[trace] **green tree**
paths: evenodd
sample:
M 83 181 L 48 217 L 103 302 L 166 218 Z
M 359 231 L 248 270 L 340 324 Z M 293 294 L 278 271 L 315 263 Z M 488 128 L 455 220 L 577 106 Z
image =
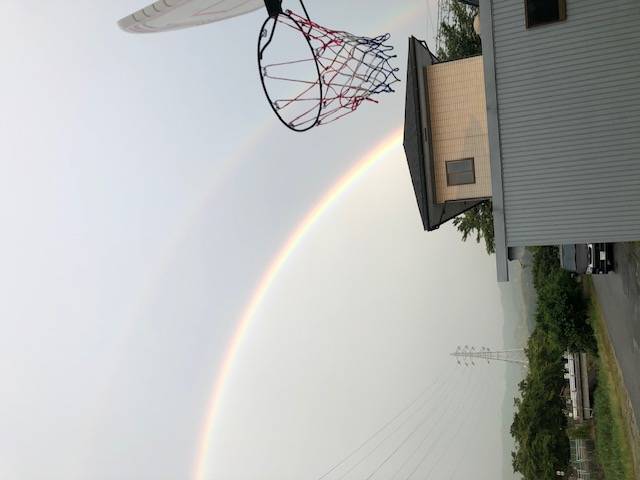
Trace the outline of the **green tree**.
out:
M 441 45 L 436 53 L 441 61 L 455 60 L 481 54 L 482 50 L 480 37 L 474 32 L 473 21 L 477 10 L 456 0 L 450 0 L 449 7 L 451 13 L 449 22 L 443 22 L 439 27 L 439 37 Z M 463 242 L 470 236 L 475 236 L 477 243 L 484 239 L 487 252 L 490 254 L 495 252 L 494 230 L 492 208 L 492 202 L 487 200 L 454 219 L 454 224 L 462 234 Z
M 527 353 L 529 368 L 527 376 L 519 385 L 521 399 L 514 399 L 516 410 L 511 428 L 511 432 L 516 444 L 516 451 L 512 453 L 512 464 L 515 471 L 521 473 L 526 480 L 553 479 L 557 470 L 564 470 L 569 462 L 569 441 L 566 433 L 567 425 L 567 418 L 564 412 L 564 401 L 560 394 L 564 384 L 562 348 L 554 335 L 537 328 L 528 342 Z
M 535 289 L 539 292 L 547 282 L 548 277 L 556 271 L 560 269 L 559 250 L 557 247 L 549 246 L 542 246 L 540 247 L 529 247 L 529 249 L 533 254 L 533 269 L 532 271 Z
M 537 301 L 536 320 L 537 327 L 555 335 L 563 348 L 572 351 L 596 351 L 596 342 L 592 327 L 588 320 L 586 300 L 580 284 L 576 282 L 572 274 L 560 268 L 558 247 L 544 246 L 530 248 L 533 253 L 533 278 L 538 297 Z
M 441 61 L 446 61 L 455 60 L 478 55 L 482 53 L 481 42 L 480 38 L 475 32 L 473 25 L 473 21 L 476 13 L 476 9 L 468 6 L 456 0 L 450 0 L 449 5 L 450 14 L 451 12 L 449 23 L 443 22 L 440 24 L 438 34 L 441 45 L 436 54 Z
M 566 350 L 577 351 L 595 351 L 595 338 L 587 316 L 587 305 L 581 286 L 570 273 L 560 268 L 558 248 L 545 246 L 529 248 L 533 255 L 533 276 L 537 294 L 536 327 L 528 341 L 526 350 L 529 366 L 526 378 L 519 384 L 520 398 L 514 400 L 516 409 L 511 429 L 516 448 L 512 455 L 513 470 L 521 473 L 526 480 L 555 478 L 555 470 L 566 470 L 569 460 L 569 444 L 567 432 L 567 420 L 564 410 L 564 401 L 560 393 L 565 383 L 563 354 Z
M 471 235 L 475 235 L 476 242 L 479 243 L 481 239 L 485 239 L 485 246 L 488 254 L 495 253 L 494 228 L 492 210 L 492 205 L 491 201 L 486 201 L 469 210 L 460 216 L 456 217 L 453 221 L 454 224 L 461 233 L 464 242 Z
M 587 303 L 580 285 L 575 280 L 570 273 L 564 270 L 558 269 L 547 277 L 547 281 L 538 292 L 538 302 L 536 316 L 537 326 L 542 329 L 555 335 L 563 348 L 572 351 L 588 351 L 595 352 L 596 348 L 595 336 L 592 327 L 588 321 L 587 312 Z

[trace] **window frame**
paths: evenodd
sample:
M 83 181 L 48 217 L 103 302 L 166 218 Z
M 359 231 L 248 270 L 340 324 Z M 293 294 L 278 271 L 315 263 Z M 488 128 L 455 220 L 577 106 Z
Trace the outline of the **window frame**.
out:
M 567 15 L 566 0 L 555 0 L 558 4 L 558 13 L 559 11 L 558 19 L 544 22 L 532 23 L 530 21 L 528 9 L 528 5 L 530 0 L 524 0 L 525 14 L 525 24 L 527 29 L 534 28 L 541 26 L 549 25 L 554 23 L 566 21 Z
M 467 157 L 465 158 L 445 161 L 445 168 L 447 184 L 447 187 L 452 187 L 476 184 L 475 161 L 474 157 Z M 453 163 L 457 163 L 459 162 L 470 162 L 471 167 L 470 172 L 473 176 L 472 181 L 459 183 L 452 183 L 451 177 L 459 174 L 468 173 L 470 170 L 466 170 L 463 172 L 449 172 L 449 165 Z

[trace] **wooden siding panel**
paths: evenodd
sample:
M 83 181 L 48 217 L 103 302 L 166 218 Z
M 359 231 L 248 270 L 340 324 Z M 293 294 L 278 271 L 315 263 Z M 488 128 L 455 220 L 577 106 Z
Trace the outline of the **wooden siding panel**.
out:
M 483 61 L 481 55 L 461 60 L 434 64 L 427 67 L 425 72 L 428 85 L 432 143 L 437 202 L 442 203 L 463 199 L 491 198 L 491 181 L 484 84 Z M 447 184 L 446 162 L 473 157 L 475 169 L 475 183 L 455 186 Z

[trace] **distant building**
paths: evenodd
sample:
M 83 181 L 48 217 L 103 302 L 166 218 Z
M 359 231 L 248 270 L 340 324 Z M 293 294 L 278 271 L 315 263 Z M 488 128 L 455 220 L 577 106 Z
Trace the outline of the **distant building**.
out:
M 587 369 L 587 358 L 585 353 L 574 353 L 568 352 L 564 354 L 565 362 L 565 372 L 564 377 L 567 381 L 567 389 L 571 418 L 578 422 L 592 417 L 592 411 L 590 405 L 589 391 Z
M 424 230 L 432 230 L 488 198 L 493 200 L 497 272 L 499 281 L 508 281 L 507 262 L 514 247 L 627 241 L 640 239 L 640 50 L 640 4 L 635 0 L 478 0 L 483 55 L 441 64 L 425 43 L 411 37 L 409 47 L 405 123 L 405 150 Z

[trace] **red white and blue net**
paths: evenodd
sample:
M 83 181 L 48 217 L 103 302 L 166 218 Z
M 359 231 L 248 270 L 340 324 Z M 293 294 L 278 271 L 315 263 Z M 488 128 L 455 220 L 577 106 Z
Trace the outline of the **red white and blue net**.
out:
M 398 69 L 391 66 L 390 60 L 395 57 L 392 46 L 387 44 L 390 34 L 384 34 L 373 38 L 356 36 L 348 32 L 329 29 L 288 10 L 276 17 L 267 19 L 261 30 L 258 48 L 260 74 L 265 92 L 274 111 L 285 125 L 296 131 L 305 131 L 315 126 L 328 124 L 353 112 L 365 102 L 379 103 L 374 96 L 395 91 L 392 87 L 399 80 L 397 73 Z M 293 53 L 291 47 L 294 42 L 288 41 L 284 47 L 275 47 L 273 39 L 285 35 L 287 31 L 303 36 L 306 41 L 305 47 Z

